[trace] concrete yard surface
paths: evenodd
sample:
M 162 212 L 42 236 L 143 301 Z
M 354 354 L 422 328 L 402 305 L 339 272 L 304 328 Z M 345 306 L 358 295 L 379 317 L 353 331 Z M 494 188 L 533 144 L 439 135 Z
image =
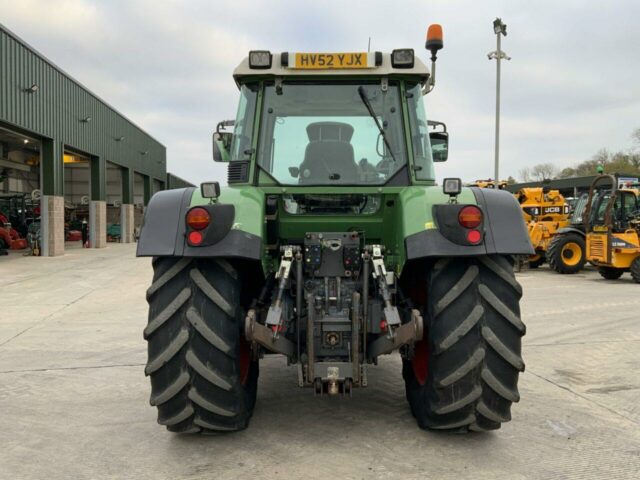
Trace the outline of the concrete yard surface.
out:
M 419 430 L 407 406 L 397 353 L 380 359 L 380 365 L 369 369 L 369 388 L 355 390 L 352 398 L 314 397 L 311 390 L 298 388 L 295 367 L 287 367 L 284 357 L 267 356 L 261 363 L 258 399 L 251 426 L 243 432 L 210 436 L 174 435 L 156 423 L 156 410 L 149 405 L 150 384 L 143 372 L 147 349 L 142 334 L 148 312 L 144 294 L 152 275 L 150 258 L 135 259 L 135 245 L 110 244 L 104 249 L 71 250 L 65 257 L 45 258 L 13 256 L 0 258 L 0 479 L 233 479 L 238 478 L 441 479 L 552 479 L 640 479 L 640 287 L 626 275 L 617 281 L 605 281 L 593 270 L 570 276 L 556 274 L 545 267 L 517 274 L 525 292 L 521 308 L 528 329 L 523 348 L 527 367 L 518 384 L 522 400 L 512 408 L 513 420 L 497 431 L 484 434 L 457 435 Z

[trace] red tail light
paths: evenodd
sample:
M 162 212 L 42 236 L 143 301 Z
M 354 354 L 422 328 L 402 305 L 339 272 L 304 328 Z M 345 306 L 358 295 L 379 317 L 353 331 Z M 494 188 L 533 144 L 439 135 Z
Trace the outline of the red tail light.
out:
M 473 229 L 477 227 L 481 224 L 483 220 L 483 216 L 482 212 L 478 207 L 474 206 L 464 206 L 460 211 L 458 215 L 459 224 L 468 229 Z
M 482 239 L 482 235 L 480 231 L 476 230 L 469 230 L 467 234 L 467 239 L 470 243 L 475 244 L 479 243 Z
M 205 209 L 200 207 L 195 207 L 188 211 L 186 218 L 186 222 L 188 226 L 195 230 L 202 230 L 208 226 L 211 220 L 210 213 Z
M 201 244 L 203 239 L 203 234 L 199 231 L 193 231 L 189 233 L 188 238 L 190 244 L 196 246 Z

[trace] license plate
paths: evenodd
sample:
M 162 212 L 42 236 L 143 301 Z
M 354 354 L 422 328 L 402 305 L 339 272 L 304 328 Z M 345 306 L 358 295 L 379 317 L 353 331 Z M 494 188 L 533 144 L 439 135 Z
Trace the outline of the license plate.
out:
M 374 57 L 365 52 L 337 53 L 297 53 L 289 54 L 289 58 L 293 57 L 294 62 L 290 67 L 296 69 L 314 70 L 325 69 L 365 69 L 374 67 L 373 63 Z

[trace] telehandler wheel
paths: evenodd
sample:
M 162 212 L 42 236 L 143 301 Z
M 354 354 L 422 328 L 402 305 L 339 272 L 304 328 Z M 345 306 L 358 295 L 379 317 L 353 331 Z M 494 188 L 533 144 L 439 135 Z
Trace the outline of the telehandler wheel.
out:
M 639 256 L 635 258 L 635 259 L 632 263 L 630 269 L 631 274 L 633 279 L 636 283 L 640 283 L 640 256 Z
M 536 251 L 536 254 L 530 257 L 528 257 L 529 268 L 531 269 L 535 269 L 544 264 L 546 260 L 544 251 Z
M 149 305 L 149 320 L 143 336 L 148 342 L 148 361 L 144 373 L 151 377 L 151 393 L 150 404 L 158 408 L 158 422 L 174 432 L 192 433 L 242 430 L 247 427 L 252 414 L 257 392 L 258 362 L 252 361 L 249 347 L 241 332 L 243 311 L 239 306 L 240 283 L 236 269 L 224 260 L 194 259 L 171 257 L 158 257 L 153 260 L 154 275 L 152 286 L 146 291 Z
M 416 344 L 413 358 L 403 360 L 403 374 L 406 384 L 406 391 L 411 410 L 421 428 L 461 431 L 482 431 L 496 429 L 511 419 L 510 409 L 512 402 L 520 401 L 517 384 L 519 374 L 525 367 L 521 354 L 521 338 L 525 333 L 525 326 L 520 318 L 519 300 L 523 293 L 513 273 L 513 258 L 504 256 L 493 255 L 474 258 L 452 258 L 438 260 L 427 274 L 427 301 L 424 339 Z
M 560 234 L 555 236 L 550 243 L 547 252 L 547 257 L 550 267 L 557 272 L 563 274 L 572 274 L 581 271 L 584 267 L 586 256 L 585 240 L 579 235 L 572 232 L 567 234 Z
M 620 278 L 623 274 L 625 270 L 621 269 L 610 267 L 598 267 L 598 273 L 604 278 L 608 280 L 614 280 Z

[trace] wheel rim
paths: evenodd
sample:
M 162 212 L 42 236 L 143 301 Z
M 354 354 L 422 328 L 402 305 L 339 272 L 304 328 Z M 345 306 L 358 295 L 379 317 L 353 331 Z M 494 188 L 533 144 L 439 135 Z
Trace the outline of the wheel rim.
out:
M 573 266 L 578 265 L 580 261 L 582 256 L 582 251 L 579 245 L 573 242 L 569 242 L 562 247 L 561 254 L 562 259 L 565 264 L 569 266 Z
M 429 364 L 429 351 L 427 341 L 423 339 L 415 344 L 414 351 L 414 355 L 412 361 L 414 376 L 420 385 L 424 385 L 428 376 Z
M 541 256 L 540 254 L 536 254 L 529 257 L 529 261 L 530 263 L 534 263 L 538 262 L 541 258 Z
M 240 381 L 242 385 L 245 385 L 248 378 L 251 365 L 251 351 L 250 346 L 246 339 L 241 334 L 239 345 L 239 365 Z

